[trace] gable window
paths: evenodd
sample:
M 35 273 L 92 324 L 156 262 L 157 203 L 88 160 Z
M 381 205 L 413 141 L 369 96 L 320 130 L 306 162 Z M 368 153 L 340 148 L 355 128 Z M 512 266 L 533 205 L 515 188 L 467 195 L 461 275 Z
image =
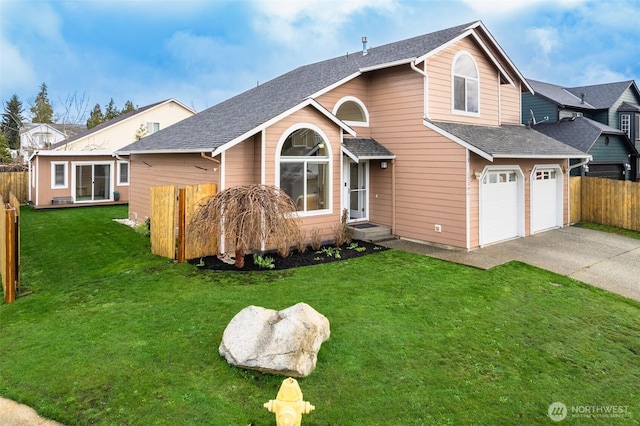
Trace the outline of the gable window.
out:
M 63 189 L 68 187 L 68 183 L 67 162 L 51 162 L 51 185 L 52 189 Z
M 329 176 L 330 172 L 330 158 L 327 141 L 319 132 L 309 128 L 301 128 L 290 133 L 283 142 L 279 154 L 279 187 L 287 193 L 294 201 L 299 212 L 310 212 L 328 209 L 330 192 Z
M 128 185 L 129 183 L 129 163 L 125 161 L 119 161 L 118 163 L 117 174 L 117 181 L 119 186 Z
M 147 135 L 150 135 L 160 130 L 160 123 L 158 122 L 148 122 L 146 123 Z
M 350 126 L 369 126 L 369 115 L 364 103 L 355 97 L 347 96 L 338 101 L 335 106 L 333 112 L 335 116 Z
M 479 76 L 477 67 L 472 57 L 467 52 L 460 52 L 454 60 L 452 69 L 453 79 L 453 108 L 454 112 L 462 112 L 476 114 L 479 112 Z
M 630 138 L 631 137 L 630 132 L 630 114 L 621 114 L 620 119 L 621 119 L 620 124 L 621 124 L 620 129 L 622 131 Z

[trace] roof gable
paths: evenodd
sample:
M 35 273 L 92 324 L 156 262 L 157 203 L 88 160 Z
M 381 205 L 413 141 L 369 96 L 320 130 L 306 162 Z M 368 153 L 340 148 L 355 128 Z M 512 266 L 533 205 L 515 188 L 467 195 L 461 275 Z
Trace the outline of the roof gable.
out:
M 58 149 L 101 132 L 107 129 L 114 127 L 120 123 L 133 118 L 143 113 L 166 104 L 174 103 L 194 113 L 195 111 L 174 99 L 166 99 L 166 100 L 147 105 L 117 116 L 114 118 L 100 124 L 77 135 L 71 139 L 58 143 L 53 146 L 53 149 Z
M 368 49 L 366 53 L 358 52 L 299 67 L 289 72 L 220 103 L 182 121 L 121 149 L 122 152 L 165 152 L 196 151 L 221 152 L 224 144 L 233 144 L 257 132 L 268 123 L 300 105 L 307 100 L 317 97 L 366 72 L 414 62 L 420 58 L 424 58 L 441 47 L 468 36 L 474 37 L 485 50 L 508 81 L 514 82 L 486 46 L 486 40 L 494 40 L 482 24 L 478 21 Z M 498 46 L 494 46 L 494 51 L 503 52 Z M 476 31 L 482 33 L 482 37 L 475 36 Z M 518 74 L 519 78 L 526 84 L 526 80 Z

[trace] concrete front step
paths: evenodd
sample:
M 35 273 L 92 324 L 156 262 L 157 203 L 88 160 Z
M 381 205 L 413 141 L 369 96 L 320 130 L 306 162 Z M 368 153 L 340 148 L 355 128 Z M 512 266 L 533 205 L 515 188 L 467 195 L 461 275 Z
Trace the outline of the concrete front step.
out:
M 377 242 L 375 241 L 387 240 L 393 238 L 390 227 L 383 226 L 369 223 L 364 224 L 355 224 L 350 226 L 353 234 L 353 238 L 359 240 Z

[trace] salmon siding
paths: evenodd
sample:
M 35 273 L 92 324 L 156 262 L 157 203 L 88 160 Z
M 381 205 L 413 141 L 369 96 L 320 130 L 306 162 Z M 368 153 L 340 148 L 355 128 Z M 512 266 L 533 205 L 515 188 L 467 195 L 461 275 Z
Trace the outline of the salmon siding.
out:
M 170 128 L 121 150 L 131 154 L 132 182 L 130 215 L 144 213 L 150 185 L 161 183 L 193 184 L 208 181 L 218 183 L 221 189 L 253 183 L 281 186 L 285 183 L 281 170 L 293 171 L 289 164 L 300 164 L 295 189 L 290 185 L 283 188 L 295 199 L 320 199 L 300 213 L 305 231 L 320 229 L 324 238 L 330 238 L 344 208 L 349 211 L 351 222 L 363 221 L 386 226 L 398 237 L 469 249 L 500 240 L 490 235 L 483 218 L 483 175 L 507 176 L 506 184 L 513 180 L 513 203 L 518 205 L 517 217 L 509 218 L 518 229 L 506 238 L 530 235 L 533 220 L 531 175 L 539 169 L 559 184 L 548 195 L 561 194 L 554 208 L 562 219 L 547 225 L 551 227 L 564 226 L 568 221 L 568 158 L 586 159 L 588 155 L 520 125 L 520 93 L 531 91 L 529 85 L 482 24 L 477 22 L 367 50 L 367 55 L 356 54 L 304 66 L 210 108 Z M 315 139 L 299 143 L 296 155 L 288 138 L 305 131 Z M 218 166 L 201 156 L 218 159 Z M 146 167 L 149 160 L 159 165 Z

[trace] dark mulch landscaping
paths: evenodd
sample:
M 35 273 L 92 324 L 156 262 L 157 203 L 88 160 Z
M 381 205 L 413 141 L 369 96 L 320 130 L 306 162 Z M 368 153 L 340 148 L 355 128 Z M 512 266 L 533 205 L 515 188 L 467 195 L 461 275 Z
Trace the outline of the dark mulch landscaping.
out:
M 202 269 L 234 271 L 251 271 L 282 270 L 299 267 L 326 263 L 350 259 L 386 250 L 388 248 L 372 243 L 358 240 L 354 240 L 349 244 L 343 244 L 339 250 L 335 246 L 329 245 L 322 246 L 320 250 L 314 250 L 309 247 L 303 254 L 294 249 L 289 257 L 284 258 L 275 253 L 267 253 L 262 256 L 264 258 L 268 257 L 272 259 L 274 268 L 262 267 L 254 263 L 254 259 L 253 254 L 245 255 L 245 266 L 241 269 L 236 268 L 234 264 L 225 263 L 216 256 L 210 256 L 199 259 L 193 259 L 189 262 Z

